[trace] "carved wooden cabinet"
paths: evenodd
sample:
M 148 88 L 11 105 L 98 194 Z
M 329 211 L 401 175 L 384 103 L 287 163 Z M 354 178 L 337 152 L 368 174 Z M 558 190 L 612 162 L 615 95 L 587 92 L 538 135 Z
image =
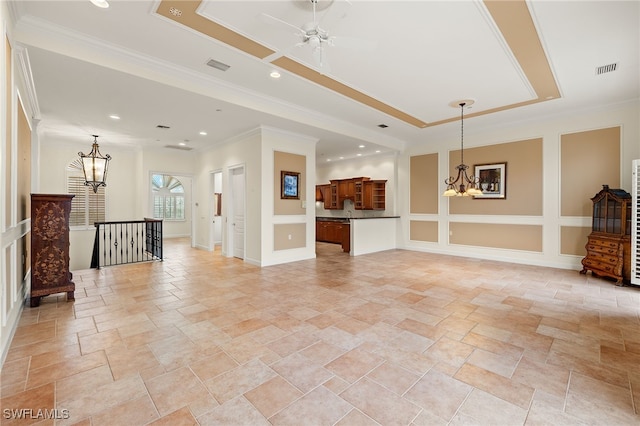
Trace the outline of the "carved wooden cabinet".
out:
M 52 294 L 66 292 L 68 300 L 74 300 L 75 285 L 69 267 L 69 220 L 73 195 L 41 194 L 31 194 L 31 245 L 32 249 L 31 262 L 31 285 L 30 298 L 32 307 L 39 306 L 41 297 Z
M 586 245 L 587 255 L 582 261 L 583 268 L 580 273 L 584 274 L 590 269 L 593 275 L 614 278 L 619 285 L 630 280 L 631 259 L 630 252 L 631 217 L 631 195 L 622 189 L 610 189 L 607 185 L 603 185 L 603 189 L 592 198 L 593 206 L 592 231 L 588 237 L 588 241 Z

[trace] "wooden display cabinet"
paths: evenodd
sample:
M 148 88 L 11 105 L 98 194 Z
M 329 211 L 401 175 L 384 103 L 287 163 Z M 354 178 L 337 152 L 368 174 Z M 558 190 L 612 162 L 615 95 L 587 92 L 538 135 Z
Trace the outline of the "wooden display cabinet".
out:
M 630 251 L 631 217 L 631 195 L 622 189 L 610 189 L 607 185 L 603 185 L 603 189 L 592 198 L 593 206 L 592 231 L 586 244 L 587 254 L 582 260 L 583 269 L 579 272 L 584 274 L 591 269 L 593 276 L 605 276 L 615 279 L 618 285 L 630 281 L 631 260 Z
M 38 307 L 41 297 L 52 294 L 66 292 L 68 300 L 74 300 L 75 285 L 72 279 L 72 274 L 69 269 L 69 248 L 70 244 L 69 233 L 69 220 L 73 195 L 37 194 L 31 194 L 31 278 L 30 303 L 31 307 Z

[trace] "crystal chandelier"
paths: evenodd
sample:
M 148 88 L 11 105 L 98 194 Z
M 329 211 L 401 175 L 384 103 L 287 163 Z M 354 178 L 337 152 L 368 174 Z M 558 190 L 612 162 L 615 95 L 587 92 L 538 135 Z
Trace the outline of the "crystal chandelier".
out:
M 92 186 L 94 193 L 97 193 L 98 187 L 102 186 L 106 186 L 106 178 L 108 163 L 111 159 L 110 155 L 103 156 L 101 155 L 97 141 L 97 135 L 92 135 L 94 139 L 91 152 L 87 154 L 80 152 L 78 154 L 80 158 L 85 179 L 85 186 Z
M 467 171 L 468 167 L 464 162 L 464 106 L 473 104 L 473 101 L 468 100 L 466 101 L 462 101 L 458 104 L 461 110 L 461 159 L 460 163 L 456 168 L 458 172 L 455 178 L 452 176 L 445 180 L 447 188 L 443 194 L 443 196 L 470 196 L 481 195 L 482 191 L 478 187 L 478 178 L 472 176 L 468 176 Z

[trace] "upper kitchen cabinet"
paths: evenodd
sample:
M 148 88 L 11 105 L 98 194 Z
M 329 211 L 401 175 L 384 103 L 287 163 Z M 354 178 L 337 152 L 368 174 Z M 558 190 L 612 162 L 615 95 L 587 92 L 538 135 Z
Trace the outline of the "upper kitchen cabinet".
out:
M 344 201 L 348 200 L 352 201 L 356 210 L 385 210 L 386 206 L 386 180 L 372 180 L 368 177 L 354 177 L 356 178 L 340 179 L 331 180 L 329 185 L 318 185 L 317 188 L 327 187 L 326 192 L 322 192 L 325 209 L 336 209 L 340 210 L 344 209 Z

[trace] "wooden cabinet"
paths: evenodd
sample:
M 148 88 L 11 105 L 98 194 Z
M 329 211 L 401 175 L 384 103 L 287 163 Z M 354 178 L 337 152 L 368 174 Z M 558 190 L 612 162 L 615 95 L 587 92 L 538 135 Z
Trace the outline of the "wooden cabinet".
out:
M 74 300 L 75 285 L 69 267 L 69 219 L 73 195 L 37 194 L 31 194 L 31 245 L 32 249 L 31 264 L 31 280 L 30 303 L 32 307 L 39 306 L 41 297 L 52 294 L 66 292 L 68 300 Z
M 343 209 L 343 202 L 340 202 L 339 195 L 339 181 L 331 181 L 329 188 L 329 204 L 328 209 Z M 327 208 L 325 202 L 325 210 Z
M 385 210 L 386 206 L 386 180 L 371 180 L 363 182 L 362 210 Z
M 344 203 L 346 199 L 352 201 L 356 210 L 386 210 L 386 180 L 372 180 L 368 177 L 357 177 L 355 178 L 331 180 L 331 184 L 327 185 L 329 196 L 324 195 L 324 209 L 336 209 L 340 210 L 344 209 Z M 326 186 L 319 184 L 316 188 Z
M 350 225 L 349 223 L 334 221 L 326 221 L 318 220 L 316 223 L 316 241 L 332 243 L 337 244 L 341 244 L 344 252 L 350 252 Z
M 353 178 L 349 179 L 343 179 L 339 180 L 339 197 L 341 201 L 348 200 L 354 201 L 355 197 L 355 181 L 359 179 L 364 179 L 362 178 Z
M 631 261 L 630 250 L 631 216 L 631 195 L 622 189 L 610 189 L 607 185 L 603 185 L 603 189 L 592 198 L 593 205 L 592 232 L 588 237 L 588 241 L 585 247 L 587 251 L 586 257 L 582 259 L 583 268 L 580 272 L 584 274 L 590 269 L 595 276 L 605 276 L 615 279 L 619 285 L 630 280 Z

